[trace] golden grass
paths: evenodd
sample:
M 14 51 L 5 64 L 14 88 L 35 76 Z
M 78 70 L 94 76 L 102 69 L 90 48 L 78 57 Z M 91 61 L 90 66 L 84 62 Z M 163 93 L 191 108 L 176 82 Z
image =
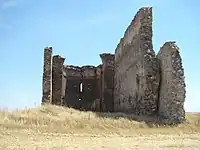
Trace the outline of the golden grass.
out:
M 179 125 L 177 127 L 161 126 L 155 126 L 157 125 L 149 126 L 145 121 L 139 122 L 134 120 L 135 115 L 127 115 L 120 113 L 107 114 L 99 113 L 78 111 L 73 109 L 50 105 L 46 105 L 38 108 L 34 108 L 9 112 L 4 110 L 0 111 L 0 149 L 49 149 L 132 149 L 136 148 L 141 149 L 182 149 L 200 149 L 200 113 L 192 114 L 186 114 L 187 122 Z
M 187 114 L 186 119 L 187 117 L 187 123 L 182 124 L 176 127 L 162 126 L 159 127 L 155 126 L 151 127 L 147 125 L 144 121 L 140 122 L 133 120 L 134 116 L 132 115 L 127 115 L 120 113 L 106 114 L 90 112 L 85 112 L 76 110 L 71 108 L 67 108 L 58 106 L 49 105 L 45 105 L 38 108 L 34 108 L 10 112 L 6 111 L 0 111 L 0 128 L 15 130 L 31 130 L 40 132 L 63 133 L 95 133 L 93 132 L 102 133 L 114 133 L 119 134 L 126 133 L 140 133 L 144 131 L 144 133 L 155 132 L 161 132 L 165 133 L 172 132 L 200 132 L 200 113 L 192 114 Z

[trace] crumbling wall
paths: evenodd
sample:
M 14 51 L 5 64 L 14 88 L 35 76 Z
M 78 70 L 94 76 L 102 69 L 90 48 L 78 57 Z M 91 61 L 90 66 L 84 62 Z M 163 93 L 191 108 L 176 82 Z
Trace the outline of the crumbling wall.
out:
M 97 81 L 96 79 L 97 85 L 96 92 L 97 98 L 94 102 L 93 106 L 92 104 L 92 109 L 98 111 L 102 111 L 102 65 L 100 65 L 96 67 L 96 77 Z
M 44 58 L 43 73 L 43 82 L 42 86 L 43 90 L 42 99 L 42 104 L 49 103 L 53 102 L 52 101 L 52 47 L 46 47 L 44 50 Z
M 80 67 L 76 66 L 70 66 L 68 65 L 63 68 L 65 68 L 63 73 L 65 74 L 65 80 L 62 81 L 65 82 L 66 82 L 65 87 L 66 87 L 65 94 L 65 105 L 79 109 L 91 110 L 95 110 L 99 111 L 100 109 L 99 99 L 100 97 L 99 93 L 100 89 L 98 88 L 100 88 L 97 81 L 97 73 L 96 75 L 97 68 L 94 66 L 84 66 Z
M 184 73 L 182 65 L 182 61 L 177 47 L 175 42 L 166 42 L 161 48 L 157 56 L 155 56 L 152 43 L 152 8 L 146 7 L 148 8 L 141 8 L 137 13 L 121 39 L 115 51 L 115 55 L 107 53 L 100 54 L 103 64 L 97 67 L 91 66 L 81 66 L 63 65 L 65 59 L 58 55 L 53 57 L 53 66 L 52 63 L 52 48 L 48 47 L 44 49 L 44 61 L 43 84 L 43 92 L 42 103 L 50 103 L 58 105 L 63 105 L 80 109 L 82 108 L 88 110 L 109 112 L 116 111 L 133 113 L 139 115 L 154 115 L 156 112 L 170 123 L 180 122 L 185 119 L 184 103 L 185 101 L 185 88 Z
M 152 8 L 141 8 L 137 13 L 133 20 L 127 29 L 123 37 L 117 47 L 115 51 L 115 74 L 114 97 L 114 104 L 115 111 L 131 112 L 140 115 L 149 115 L 154 114 L 157 110 L 158 91 L 159 79 L 159 66 L 158 62 L 155 57 L 155 54 L 153 50 L 152 41 Z
M 52 73 L 52 104 L 61 105 L 62 105 L 62 88 L 63 72 L 63 65 L 65 58 L 62 57 L 58 55 L 54 55 L 56 56 L 53 56 Z
M 82 96 L 82 104 L 84 105 L 82 105 L 84 109 L 90 110 L 92 105 L 97 98 L 98 98 L 97 95 L 97 90 L 100 90 L 98 89 L 97 88 L 97 82 L 96 67 L 94 66 L 83 66 L 81 67 L 82 73 L 82 77 L 83 91 L 81 92 Z M 94 109 L 98 109 L 100 108 L 96 108 Z
M 77 108 L 81 108 L 81 104 L 80 87 L 81 82 L 82 84 L 82 79 L 81 68 L 77 66 L 67 65 L 65 67 L 64 65 L 64 70 L 66 77 L 65 75 L 66 81 L 65 97 L 64 100 L 63 105 L 70 107 Z
M 113 91 L 114 89 L 114 55 L 109 53 L 102 53 L 104 54 L 100 54 L 100 56 L 102 60 L 103 63 L 102 68 L 102 109 L 103 111 L 107 111 L 112 112 L 114 109 Z
M 164 118 L 169 120 L 169 122 L 179 122 L 184 120 L 185 118 L 184 104 L 185 100 L 185 95 L 186 91 L 185 90 L 184 71 L 182 65 L 182 61 L 181 57 L 179 53 L 179 49 L 176 45 L 175 42 L 166 42 L 161 48 L 158 54 L 157 53 L 157 57 L 160 61 L 161 73 L 161 77 L 159 99 L 159 115 L 163 117 Z
M 62 77 L 62 91 L 61 95 L 62 93 L 61 98 L 61 105 L 64 106 L 65 105 L 64 101 L 65 103 L 66 91 L 66 86 L 67 80 L 66 71 L 65 73 L 66 69 L 64 69 L 66 67 L 63 66 L 63 70 L 62 74 L 63 72 Z

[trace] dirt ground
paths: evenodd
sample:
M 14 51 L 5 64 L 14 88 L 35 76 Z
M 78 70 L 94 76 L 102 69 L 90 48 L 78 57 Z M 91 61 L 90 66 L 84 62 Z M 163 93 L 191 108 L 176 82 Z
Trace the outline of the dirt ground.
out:
M 194 134 L 182 134 L 168 135 L 164 134 L 140 135 L 138 134 L 130 136 L 108 135 L 102 136 L 104 135 L 94 135 L 66 134 L 46 133 L 48 134 L 42 133 L 24 132 L 14 131 L 11 132 L 0 132 L 0 150 L 59 150 L 70 150 L 75 149 L 86 150 L 84 149 L 91 150 L 95 149 L 114 150 L 121 150 L 140 149 L 144 150 L 146 149 L 150 150 L 151 149 L 160 149 L 171 150 L 175 149 L 196 150 L 200 150 L 200 133 Z

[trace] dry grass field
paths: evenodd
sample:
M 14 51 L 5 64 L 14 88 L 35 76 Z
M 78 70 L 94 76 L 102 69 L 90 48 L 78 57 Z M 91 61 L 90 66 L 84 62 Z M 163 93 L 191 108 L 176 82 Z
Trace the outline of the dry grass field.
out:
M 176 149 L 183 149 L 200 150 L 200 114 L 187 114 L 187 122 L 176 127 L 160 126 L 149 126 L 149 124 L 143 121 L 134 121 L 134 116 L 116 113 L 114 114 L 103 114 L 88 112 L 83 112 L 72 109 L 49 105 L 48 105 L 37 108 L 8 112 L 10 111 L 0 110 L 0 150 L 63 150 L 78 149 L 82 150 L 87 149 L 103 149 L 116 150 L 120 149 L 124 150 L 135 149 Z

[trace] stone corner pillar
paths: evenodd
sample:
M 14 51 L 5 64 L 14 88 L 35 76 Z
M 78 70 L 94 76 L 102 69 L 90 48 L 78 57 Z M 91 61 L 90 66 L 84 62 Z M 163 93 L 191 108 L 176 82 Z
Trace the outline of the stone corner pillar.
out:
M 102 111 L 102 65 L 101 64 L 96 67 L 96 72 L 97 86 L 96 92 L 98 96 L 98 100 L 99 98 L 97 109 L 98 107 L 97 111 L 100 111 L 98 112 Z
M 114 54 L 106 53 L 102 53 L 104 54 L 100 54 L 100 56 L 102 60 L 102 88 L 101 92 L 102 102 L 102 110 L 107 112 L 111 112 L 114 111 L 114 102 L 113 98 L 114 82 L 114 62 L 115 56 Z
M 62 91 L 64 79 L 63 78 L 63 64 L 65 60 L 66 59 L 61 56 L 57 55 L 53 56 L 52 73 L 52 104 L 58 105 L 62 105 Z
M 161 47 L 157 57 L 160 61 L 161 71 L 161 80 L 159 96 L 159 115 L 164 119 L 168 120 L 168 123 L 176 123 L 174 124 L 180 123 L 185 120 L 185 115 L 184 104 L 186 95 L 186 91 L 185 87 L 186 87 L 185 81 L 184 70 L 182 64 L 182 59 L 179 52 L 179 48 L 178 47 L 174 41 L 171 41 L 167 42 Z
M 43 81 L 42 88 L 43 89 L 42 96 L 42 104 L 51 104 L 52 100 L 52 47 L 48 47 L 44 48 L 44 57 L 43 74 L 43 79 L 42 83 Z

